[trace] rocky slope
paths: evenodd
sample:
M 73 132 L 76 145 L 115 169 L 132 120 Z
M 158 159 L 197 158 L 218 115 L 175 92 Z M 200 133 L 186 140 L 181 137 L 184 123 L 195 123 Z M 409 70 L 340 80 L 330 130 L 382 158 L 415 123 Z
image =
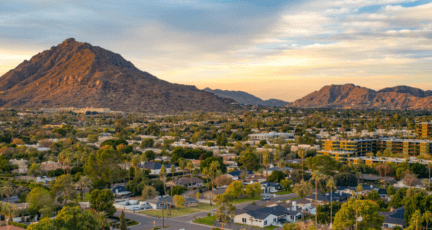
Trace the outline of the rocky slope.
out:
M 75 41 L 72 37 L 59 45 L 36 55 L 5 74 L 0 79 L 0 107 L 5 108 L 16 107 L 27 108 L 42 107 L 46 108 L 69 107 L 79 107 L 109 108 L 114 110 L 140 112 L 198 111 L 223 111 L 227 109 L 226 103 L 215 95 L 198 89 L 194 86 L 189 86 L 178 84 L 173 84 L 159 79 L 146 72 L 140 71 L 131 62 L 127 61 L 120 55 L 96 46 Z
M 205 88 L 204 91 L 210 92 L 220 97 L 225 98 L 230 98 L 237 102 L 237 103 L 247 105 L 256 105 L 267 106 L 280 107 L 289 105 L 291 103 L 276 99 L 263 100 L 255 96 L 245 92 L 241 91 L 237 91 L 221 90 L 217 89 L 213 90 L 209 88 Z
M 432 109 L 432 91 L 424 91 L 420 89 L 406 86 L 398 86 L 384 89 L 377 91 L 363 87 L 352 85 L 354 84 L 346 84 L 344 85 L 335 85 L 325 86 L 318 91 L 316 91 L 294 102 L 292 106 L 304 108 L 327 108 L 378 109 Z

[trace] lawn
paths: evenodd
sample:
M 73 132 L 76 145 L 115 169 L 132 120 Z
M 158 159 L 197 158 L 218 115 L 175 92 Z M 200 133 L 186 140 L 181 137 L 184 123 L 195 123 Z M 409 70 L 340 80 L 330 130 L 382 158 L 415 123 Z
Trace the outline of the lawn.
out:
M 292 190 L 287 190 L 289 191 L 279 191 L 274 194 L 281 195 L 285 195 L 293 193 L 292 192 Z
M 84 194 L 84 198 L 83 202 L 88 202 L 90 199 L 90 193 L 86 193 Z M 80 202 L 81 197 L 79 193 L 79 198 L 78 198 Z
M 221 206 L 215 205 L 211 205 L 203 203 L 200 203 L 199 206 L 182 208 L 180 209 L 173 208 L 171 211 L 171 215 L 167 217 L 176 217 L 191 214 L 200 212 L 219 208 Z M 152 216 L 158 217 L 162 217 L 162 210 L 147 210 L 145 211 L 141 211 L 140 213 Z M 164 208 L 164 215 L 167 216 L 167 212 L 166 208 L 165 210 Z
M 262 229 L 271 230 L 279 228 L 281 228 L 276 226 L 270 225 L 272 226 L 268 226 L 263 228 L 257 226 L 253 226 L 254 228 L 258 228 Z M 237 223 L 235 223 L 235 225 L 246 226 L 250 227 L 250 225 L 246 225 Z
M 258 197 L 253 197 L 255 198 L 248 197 L 236 199 L 231 203 L 235 204 L 238 204 L 247 202 L 260 200 L 263 198 L 260 196 Z
M 202 218 L 201 218 L 194 221 L 194 222 L 207 225 L 214 226 L 214 221 L 216 218 L 216 216 L 212 216 L 208 217 L 209 216 Z

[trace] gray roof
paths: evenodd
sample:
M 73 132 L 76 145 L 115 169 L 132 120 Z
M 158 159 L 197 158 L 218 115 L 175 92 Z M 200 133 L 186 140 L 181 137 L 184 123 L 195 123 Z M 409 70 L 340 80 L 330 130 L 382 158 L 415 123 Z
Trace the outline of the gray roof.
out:
M 391 212 L 379 212 L 379 215 L 381 215 L 385 217 L 384 223 L 387 224 L 395 224 L 404 226 L 406 223 L 405 219 L 404 218 L 405 208 L 403 207 L 399 207 L 401 208 L 395 209 Z

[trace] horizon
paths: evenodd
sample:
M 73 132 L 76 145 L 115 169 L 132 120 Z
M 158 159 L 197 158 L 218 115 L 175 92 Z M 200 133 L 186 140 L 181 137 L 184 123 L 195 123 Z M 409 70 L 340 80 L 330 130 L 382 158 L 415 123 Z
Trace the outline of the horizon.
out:
M 384 3 L 370 0 L 358 1 L 343 0 L 330 2 L 312 1 L 303 2 L 289 1 L 201 1 L 170 1 L 134 2 L 127 6 L 116 2 L 106 5 L 95 2 L 76 1 L 72 3 L 46 0 L 42 2 L 24 1 L 17 3 L 0 3 L 0 15 L 4 16 L 0 24 L 3 33 L 0 37 L 0 76 L 22 62 L 70 37 L 120 54 L 138 68 L 166 81 L 196 86 L 200 89 L 206 88 L 247 92 L 264 100 L 272 98 L 291 102 L 331 84 L 341 85 L 349 83 L 376 90 L 401 85 L 405 85 L 426 90 L 431 89 L 430 75 L 432 42 L 431 3 L 426 1 L 404 0 L 388 0 Z

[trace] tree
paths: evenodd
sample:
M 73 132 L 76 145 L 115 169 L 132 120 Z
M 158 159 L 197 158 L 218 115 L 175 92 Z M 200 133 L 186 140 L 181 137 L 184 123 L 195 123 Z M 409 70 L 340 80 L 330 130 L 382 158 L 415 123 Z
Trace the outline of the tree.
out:
M 372 201 L 368 200 L 358 200 L 353 198 L 346 203 L 342 204 L 341 208 L 336 214 L 333 224 L 334 230 L 351 229 L 357 224 L 357 229 L 360 230 L 376 229 L 380 229 L 384 221 L 384 217 L 378 214 L 379 209 L 379 205 Z M 360 221 L 358 221 L 357 216 L 359 215 L 362 217 Z
M 201 172 L 202 172 L 204 168 L 208 168 L 212 162 L 213 162 L 217 161 L 219 164 L 218 169 L 222 172 L 220 173 L 225 174 L 227 171 L 226 165 L 223 162 L 222 158 L 220 157 L 208 157 L 200 162 L 200 168 Z
M 330 197 L 331 195 L 330 204 L 330 221 L 331 225 L 332 223 L 333 214 L 332 216 L 333 205 L 332 207 L 333 203 L 332 197 L 333 193 L 333 189 L 336 188 L 336 185 L 333 179 L 334 178 L 330 178 L 327 182 L 326 187 L 330 189 Z
M 429 191 L 431 188 L 430 182 L 431 178 L 431 172 L 432 164 L 430 163 L 428 163 L 427 166 L 429 174 Z
M 419 230 L 419 226 L 421 230 L 422 225 L 421 227 L 423 221 L 422 216 L 420 212 L 420 210 L 416 210 L 412 216 L 410 221 L 410 225 L 414 227 L 416 229 L 414 230 Z
M 293 190 L 298 196 L 303 197 L 308 196 L 306 195 L 311 195 L 312 191 L 311 187 L 310 187 L 306 181 L 302 180 L 301 179 L 300 183 L 296 183 Z
M 184 208 L 186 203 L 186 199 L 182 196 L 178 195 L 175 195 L 173 198 L 174 205 L 177 209 L 178 210 L 180 208 Z
M 317 170 L 316 170 L 312 172 L 312 177 L 315 181 L 315 201 L 317 204 L 317 200 L 318 190 L 317 192 L 318 184 L 318 180 L 320 180 L 324 175 L 320 172 Z M 318 215 L 315 215 L 315 224 L 317 227 L 318 223 Z
M 90 210 L 84 210 L 77 206 L 72 207 L 66 206 L 61 209 L 55 219 L 44 218 L 36 224 L 31 225 L 26 229 L 31 230 L 45 230 L 68 229 L 82 230 L 95 229 L 101 229 L 101 225 L 100 221 L 96 217 L 96 216 L 92 214 Z
M 125 215 L 123 209 L 120 216 L 120 224 L 119 226 L 120 230 L 127 230 L 127 223 Z
M 199 200 L 201 195 L 198 191 L 196 194 L 197 195 L 195 195 L 197 200 Z M 199 207 L 199 202 L 198 205 Z
M 431 223 L 432 219 L 432 212 L 430 211 L 425 211 L 427 212 L 423 213 L 422 219 L 425 223 L 426 221 L 426 230 L 428 229 L 428 225 L 430 221 Z
M 142 196 L 144 200 L 147 200 L 152 199 L 157 196 L 159 195 L 159 194 L 154 187 L 150 186 L 145 186 L 142 192 Z
M 285 179 L 280 182 L 281 187 L 285 189 L 285 191 L 288 191 L 291 186 L 292 182 L 292 180 L 289 180 Z
M 257 182 L 258 183 L 248 184 L 245 189 L 245 193 L 253 198 L 257 195 L 258 195 L 262 193 L 261 184 Z
M 90 188 L 92 184 L 90 180 L 89 180 L 87 176 L 82 176 L 78 182 L 76 184 L 80 191 L 81 201 L 83 201 L 84 197 L 84 189 L 86 188 Z
M 97 219 L 99 220 L 102 228 L 102 230 L 106 229 L 105 228 L 106 223 L 107 225 L 107 213 L 103 211 L 101 212 L 97 212 L 94 214 L 96 218 Z
M 217 187 L 226 186 L 227 186 L 233 182 L 233 181 L 232 177 L 229 176 L 225 174 L 220 176 L 219 176 L 215 179 L 214 183 L 215 183 Z
M 407 186 L 411 187 L 417 184 L 418 180 L 416 175 L 407 170 L 405 173 L 405 174 L 402 180 L 403 180 L 403 184 Z
M 221 206 L 216 213 L 216 219 L 225 223 L 227 223 L 233 219 L 235 215 L 235 211 L 236 207 L 230 203 L 234 200 L 233 199 L 232 194 L 226 192 L 223 194 L 217 195 L 214 201 L 217 205 L 221 205 Z
M 36 176 L 41 174 L 41 166 L 39 164 L 35 163 L 33 163 L 29 168 L 28 174 L 29 172 L 32 175 Z
M 234 199 L 239 197 L 243 192 L 244 186 L 242 182 L 238 181 L 234 181 L 228 186 L 225 192 L 226 193 L 231 195 Z
M 94 143 L 98 141 L 99 140 L 98 135 L 94 135 L 90 134 L 89 136 L 88 134 L 87 141 L 87 142 L 92 143 Z
M 72 175 L 68 174 L 69 175 L 63 175 L 59 176 L 56 180 L 50 182 L 51 187 L 50 188 L 53 193 L 56 194 L 56 197 L 60 196 L 64 196 L 64 204 L 67 204 L 68 199 L 70 196 L 74 196 L 76 194 L 76 190 L 74 185 L 73 183 L 73 179 Z
M 194 165 L 192 161 L 188 161 L 186 166 L 187 170 L 188 168 L 190 172 L 190 189 L 193 190 L 192 175 L 192 171 L 194 167 Z
M 28 209 L 31 213 L 35 214 L 39 212 L 40 213 L 41 213 L 43 217 L 50 217 L 54 215 L 55 213 L 54 200 L 53 196 L 49 191 L 45 189 L 40 187 L 37 187 L 32 189 L 26 198 L 26 202 L 30 204 L 29 205 Z
M 302 180 L 304 180 L 304 159 L 306 155 L 305 150 L 301 148 L 298 152 L 298 156 L 302 159 Z
M 7 183 L 7 184 L 0 188 L 0 194 L 1 196 L 5 196 L 7 200 L 8 203 L 9 201 L 9 197 L 14 194 L 15 190 L 14 189 L 10 183 Z
M 7 203 L 0 203 L 0 211 L 4 216 L 6 220 L 6 226 L 8 226 L 9 219 L 12 217 L 15 209 L 11 204 Z M 6 228 L 9 229 L 9 227 Z
M 357 177 L 353 174 L 349 173 L 340 173 L 334 176 L 334 181 L 336 185 L 336 186 L 351 187 L 355 187 L 358 185 L 358 181 Z
M 395 190 L 394 186 L 390 185 L 391 186 L 388 186 L 387 190 L 387 194 L 390 195 L 394 195 L 396 192 L 396 188 Z
M 280 183 L 284 178 L 285 180 L 285 174 L 283 172 L 279 171 L 273 171 L 271 175 L 268 178 L 267 176 L 267 181 L 271 182 L 275 182 Z
M 91 208 L 99 212 L 102 211 L 106 212 L 109 216 L 112 216 L 115 212 L 116 210 L 114 206 L 113 206 L 115 199 L 113 192 L 109 189 L 102 189 L 104 190 L 94 189 L 90 194 L 90 198 L 89 202 Z
M 268 172 L 269 162 L 270 164 L 269 159 L 269 155 L 266 151 L 263 156 L 262 163 L 263 161 L 264 166 L 266 169 L 266 179 L 268 176 Z
M 163 182 L 164 190 L 164 194 L 166 194 L 166 180 L 167 172 L 166 168 L 164 164 L 162 164 L 161 169 L 159 173 L 160 178 L 161 178 L 164 183 Z M 163 222 L 163 227 L 164 225 L 164 215 L 163 206 L 162 208 L 162 212 Z M 168 203 L 166 199 L 165 204 Z
M 332 175 L 334 170 L 337 170 L 340 163 L 331 157 L 326 155 L 317 155 L 319 156 L 309 157 L 306 159 L 306 163 L 309 167 L 310 169 L 314 170 L 318 170 L 322 173 L 323 173 L 327 175 Z
M 93 181 L 97 179 L 102 180 L 111 184 L 115 181 L 119 179 L 121 170 L 119 163 L 122 162 L 122 158 L 120 152 L 115 150 L 104 149 L 100 149 L 94 154 L 90 154 L 84 166 L 84 173 Z
M 154 140 L 151 138 L 144 138 L 146 139 L 142 139 L 144 140 L 142 141 L 140 146 L 142 149 L 149 148 L 153 147 L 154 143 Z
M 240 155 L 239 161 L 242 165 L 242 167 L 248 170 L 253 171 L 257 170 L 259 167 L 259 160 L 256 154 L 250 149 L 243 151 Z

